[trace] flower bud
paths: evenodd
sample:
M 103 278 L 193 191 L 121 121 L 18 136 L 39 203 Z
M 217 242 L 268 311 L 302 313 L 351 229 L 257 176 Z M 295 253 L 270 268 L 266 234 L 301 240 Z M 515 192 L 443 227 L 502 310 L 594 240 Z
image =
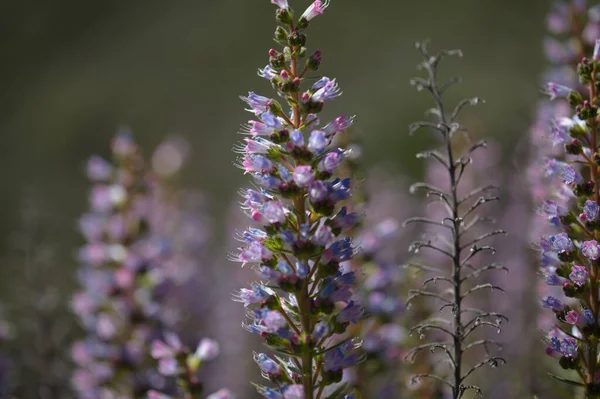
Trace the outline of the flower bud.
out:
M 581 154 L 583 149 L 583 145 L 580 141 L 576 139 L 571 139 L 573 140 L 569 143 L 565 145 L 565 150 L 568 154 L 577 155 Z
M 314 54 L 310 56 L 306 63 L 307 70 L 312 71 L 317 71 L 319 68 L 322 61 L 322 54 L 320 50 L 317 50 Z
M 282 24 L 287 25 L 291 24 L 293 21 L 293 16 L 291 10 L 288 8 L 280 8 L 276 10 L 276 20 Z
M 582 99 L 581 94 L 577 91 L 573 90 L 568 94 L 567 99 L 570 105 L 575 108 L 577 106 L 581 104 L 582 104 Z
M 275 31 L 274 36 L 275 40 L 280 43 L 285 45 L 287 43 L 288 39 L 288 35 L 286 31 L 283 27 L 279 26 L 278 26 Z
M 269 59 L 269 63 L 271 67 L 278 69 L 283 67 L 284 65 L 285 67 L 285 58 L 284 54 L 275 52 L 277 53 L 275 55 L 270 57 Z
M 586 84 L 592 81 L 592 75 L 594 67 L 593 66 L 588 59 L 584 57 L 581 62 L 577 65 L 577 71 L 579 78 L 579 79 L 582 84 Z
M 291 33 L 291 34 L 288 39 L 288 41 L 289 45 L 293 47 L 304 46 L 306 43 L 306 35 L 296 30 Z

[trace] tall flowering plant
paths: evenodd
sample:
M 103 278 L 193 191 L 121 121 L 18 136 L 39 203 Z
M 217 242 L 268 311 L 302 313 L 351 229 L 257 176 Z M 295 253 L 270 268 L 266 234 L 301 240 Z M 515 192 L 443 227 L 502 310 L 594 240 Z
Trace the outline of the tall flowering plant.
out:
M 471 306 L 468 301 L 478 293 L 488 291 L 503 291 L 497 285 L 479 280 L 490 271 L 505 270 L 504 266 L 495 262 L 480 263 L 476 257 L 486 253 L 494 253 L 495 249 L 485 242 L 490 238 L 505 232 L 501 230 L 482 232 L 478 229 L 487 219 L 479 214 L 480 206 L 497 199 L 494 186 L 489 184 L 466 190 L 462 190 L 467 169 L 472 162 L 471 153 L 485 146 L 485 141 L 471 143 L 464 151 L 457 150 L 457 133 L 464 138 L 467 130 L 458 122 L 458 115 L 464 106 L 478 104 L 478 98 L 462 100 L 450 113 L 445 107 L 442 98 L 447 89 L 460 80 L 454 79 L 442 85 L 438 80 L 438 69 L 441 59 L 451 55 L 461 55 L 461 51 L 442 51 L 435 55 L 429 53 L 425 43 L 418 43 L 417 48 L 422 52 L 423 60 L 419 67 L 426 71 L 426 77 L 413 79 L 411 83 L 419 90 L 426 90 L 432 95 L 435 106 L 427 112 L 432 115 L 433 120 L 416 122 L 410 128 L 411 133 L 424 129 L 434 132 L 441 141 L 443 149 L 421 152 L 418 156 L 441 165 L 447 188 L 428 181 L 414 184 L 410 191 L 424 190 L 434 203 L 442 204 L 443 214 L 436 218 L 416 217 L 406 220 L 405 225 L 416 223 L 435 229 L 436 239 L 419 240 L 410 245 L 415 253 L 425 250 L 436 254 L 435 264 L 413 264 L 409 265 L 430 275 L 423 283 L 422 287 L 411 291 L 408 300 L 409 304 L 417 298 L 430 298 L 440 303 L 439 314 L 449 313 L 448 317 L 431 317 L 410 329 L 424 340 L 428 334 L 434 341 L 419 345 L 412 350 L 411 358 L 426 350 L 440 353 L 450 369 L 450 378 L 446 377 L 447 371 L 438 366 L 434 371 L 416 375 L 415 380 L 426 378 L 438 383 L 451 392 L 452 398 L 460 399 L 469 389 L 481 394 L 480 388 L 468 382 L 474 372 L 487 365 L 494 367 L 504 363 L 504 359 L 494 355 L 494 349 L 500 346 L 494 339 L 480 338 L 476 334 L 481 327 L 491 327 L 500 332 L 501 323 L 506 317 L 494 311 Z M 469 355 L 483 351 L 483 358 L 474 364 L 468 362 Z
M 140 398 L 149 388 L 147 374 L 153 371 L 152 359 L 145 354 L 145 346 L 155 332 L 153 319 L 158 316 L 151 292 L 153 285 L 149 277 L 148 217 L 145 207 L 149 194 L 149 187 L 144 175 L 144 165 L 137 146 L 128 134 L 120 134 L 113 139 L 111 148 L 114 159 L 114 164 L 95 156 L 88 161 L 88 176 L 94 183 L 90 193 L 91 210 L 80 219 L 80 229 L 88 242 L 79 250 L 79 257 L 84 266 L 78 271 L 82 289 L 73 296 L 72 305 L 87 333 L 87 337 L 73 345 L 73 358 L 78 367 L 73 376 L 73 382 L 80 398 L 127 395 Z
M 542 306 L 551 310 L 557 319 L 555 327 L 548 332 L 546 354 L 558 359 L 562 368 L 575 371 L 580 380 L 553 376 L 557 379 L 584 388 L 588 397 L 600 397 L 600 379 L 598 353 L 598 320 L 600 308 L 598 293 L 600 278 L 598 267 L 600 255 L 598 220 L 600 201 L 598 185 L 600 158 L 598 154 L 598 99 L 597 94 L 600 89 L 600 40 L 596 40 L 592 58 L 583 57 L 575 68 L 579 82 L 571 87 L 553 82 L 546 84 L 546 90 L 552 100 L 563 99 L 571 106 L 571 115 L 565 118 L 558 114 L 550 123 L 550 136 L 555 145 L 562 147 L 563 153 L 558 158 L 547 158 L 545 172 L 558 187 L 554 192 L 560 198 L 548 198 L 541 206 L 554 230 L 553 234 L 543 236 L 540 240 L 542 271 L 546 284 L 559 288 L 541 299 Z
M 347 393 L 344 384 L 328 388 L 342 380 L 343 370 L 356 364 L 360 357 L 357 353 L 358 342 L 352 338 L 340 339 L 350 323 L 355 323 L 363 314 L 362 307 L 355 301 L 351 286 L 355 278 L 354 272 L 343 270 L 339 264 L 352 258 L 354 251 L 351 240 L 344 234 L 356 224 L 356 215 L 337 204 L 351 196 L 350 179 L 336 178 L 336 170 L 348 152 L 331 145 L 333 137 L 351 125 L 354 119 L 342 116 L 322 127 L 318 117 L 326 102 L 341 95 L 336 79 L 314 76 L 321 63 L 321 51 L 308 55 L 306 47 L 306 31 L 313 19 L 324 12 L 330 2 L 315 1 L 297 18 L 286 0 L 271 0 L 277 6 L 275 40 L 283 49 L 269 51 L 269 64 L 258 72 L 260 76 L 270 81 L 278 96 L 285 101 L 285 106 L 274 98 L 261 96 L 252 92 L 242 98 L 256 118 L 248 122 L 240 132 L 247 136 L 237 150 L 241 155 L 239 167 L 252 177 L 258 188 L 243 190 L 243 209 L 259 227 L 250 227 L 240 237 L 244 244 L 233 258 L 244 265 L 252 263 L 262 281 L 240 291 L 236 298 L 248 308 L 248 330 L 261 336 L 276 356 L 255 352 L 254 359 L 272 386 L 257 385 L 258 392 L 267 398 L 295 398 L 314 399 L 343 397 Z
M 562 297 L 561 289 L 562 285 L 553 279 L 560 261 L 557 261 L 557 251 L 547 246 L 548 239 L 572 228 L 572 222 L 578 218 L 562 221 L 563 212 L 574 210 L 575 202 L 582 206 L 581 200 L 576 200 L 571 187 L 559 176 L 563 166 L 567 166 L 565 162 L 579 170 L 581 156 L 571 154 L 565 146 L 571 144 L 577 145 L 569 133 L 569 123 L 574 123 L 573 110 L 567 101 L 546 101 L 539 103 L 535 122 L 530 134 L 532 144 L 531 157 L 532 161 L 528 171 L 530 194 L 538 209 L 529 229 L 530 239 L 537 242 L 542 238 L 539 248 L 541 269 L 540 274 L 545 278 L 539 283 L 538 292 L 544 298 L 553 298 Z M 566 87 L 573 88 L 577 93 L 572 96 L 584 98 L 589 98 L 589 84 L 580 81 L 576 65 L 588 54 L 592 54 L 595 42 L 600 31 L 600 6 L 586 7 L 586 2 L 579 0 L 554 1 L 547 19 L 547 26 L 550 34 L 544 41 L 545 54 L 549 65 L 544 75 L 544 81 L 550 81 L 546 88 L 552 100 L 562 91 L 571 92 Z M 551 343 L 558 349 L 558 343 L 569 337 L 554 326 L 555 320 L 552 313 L 542 312 L 538 319 L 538 326 L 547 333 L 546 342 Z M 562 328 L 572 333 L 580 328 L 562 324 Z M 552 357 L 560 357 L 559 352 L 546 350 Z M 571 299 L 565 299 L 570 305 L 577 304 Z M 592 132 L 588 131 L 587 138 L 591 139 Z M 540 383 L 534 384 L 539 392 Z M 584 168 L 589 177 L 590 169 Z
M 187 350 L 173 332 L 168 332 L 176 321 L 173 310 L 168 308 L 165 296 L 173 284 L 174 271 L 166 267 L 172 259 L 173 248 L 163 225 L 156 220 L 156 215 L 164 213 L 167 205 L 155 177 L 145 163 L 136 144 L 128 133 L 122 131 L 111 143 L 112 163 L 94 155 L 88 162 L 88 176 L 94 184 L 90 192 L 90 211 L 80 219 L 80 229 L 87 242 L 78 252 L 82 265 L 78 275 L 83 288 L 73 296 L 72 306 L 86 332 L 86 337 L 72 345 L 72 356 L 77 366 L 73 376 L 73 384 L 80 398 L 117 397 L 138 398 L 147 397 L 175 397 L 199 391 L 201 387 L 194 374 L 202 362 L 216 356 L 217 348 L 214 341 L 204 339 L 196 352 Z M 180 357 L 186 360 L 184 365 L 179 364 Z

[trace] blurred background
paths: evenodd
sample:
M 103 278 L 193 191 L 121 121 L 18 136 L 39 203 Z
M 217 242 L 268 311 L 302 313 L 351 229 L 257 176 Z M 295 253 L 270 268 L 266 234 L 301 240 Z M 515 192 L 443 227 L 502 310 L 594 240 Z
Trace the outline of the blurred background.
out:
M 177 134 L 190 142 L 191 158 L 180 183 L 203 193 L 203 201 L 211 220 L 211 243 L 224 250 L 204 265 L 206 278 L 226 282 L 222 297 L 213 307 L 225 306 L 233 287 L 244 283 L 227 279 L 240 265 L 224 260 L 228 251 L 234 249 L 229 228 L 239 187 L 248 184 L 239 169 L 232 166 L 235 156 L 230 149 L 240 139 L 236 132 L 248 118 L 238 97 L 250 90 L 270 94 L 269 83 L 256 76 L 256 69 L 265 65 L 274 27 L 274 7 L 266 0 L 235 0 L 227 2 L 181 0 L 168 2 L 148 0 L 85 2 L 71 0 L 39 1 L 0 2 L 0 41 L 4 60 L 0 65 L 0 176 L 1 185 L 0 206 L 0 304 L 8 307 L 42 291 L 35 289 L 27 293 L 12 288 L 24 277 L 15 256 L 21 250 L 15 233 L 23 229 L 23 209 L 35 209 L 43 227 L 34 228 L 38 242 L 52 243 L 53 271 L 45 281 L 53 281 L 66 298 L 76 284 L 74 251 L 83 241 L 76 229 L 76 219 L 87 207 L 88 182 L 84 174 L 84 163 L 91 154 L 109 155 L 109 140 L 121 125 L 130 126 L 147 156 L 166 135 Z M 464 77 L 464 83 L 451 91 L 450 100 L 477 94 L 488 102 L 464 115 L 476 137 L 489 136 L 499 143 L 502 167 L 518 176 L 524 172 L 525 161 L 514 154 L 526 154 L 526 135 L 534 115 L 544 65 L 542 47 L 549 1 L 541 0 L 508 0 L 500 1 L 456 0 L 382 1 L 334 0 L 324 16 L 310 26 L 308 48 L 323 50 L 322 73 L 337 79 L 345 94 L 329 105 L 324 114 L 332 118 L 341 113 L 358 115 L 351 135 L 363 144 L 365 169 L 376 166 L 397 177 L 413 179 L 424 174 L 423 164 L 413 154 L 427 145 L 425 136 L 408 137 L 407 124 L 422 117 L 431 100 L 408 85 L 420 57 L 413 42 L 429 37 L 433 49 L 461 47 L 465 58 L 446 62 L 445 73 Z M 242 308 L 234 315 L 224 314 L 218 330 L 206 319 L 206 335 L 218 335 L 221 329 L 240 330 Z M 240 398 L 251 398 L 245 379 L 235 383 Z M 292 0 L 291 5 L 299 11 L 310 4 L 308 0 Z M 245 356 L 244 363 L 249 363 L 249 351 L 230 352 L 230 357 Z M 64 334 L 78 329 L 67 321 Z M 521 226 L 504 226 L 508 230 L 525 228 Z

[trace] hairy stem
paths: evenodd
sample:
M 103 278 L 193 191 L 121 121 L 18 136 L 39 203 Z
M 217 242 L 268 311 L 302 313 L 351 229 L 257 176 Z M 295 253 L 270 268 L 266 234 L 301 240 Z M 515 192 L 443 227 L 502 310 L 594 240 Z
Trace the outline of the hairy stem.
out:
M 310 277 L 305 279 L 300 293 L 297 298 L 301 319 L 302 330 L 304 333 L 305 347 L 302 356 L 302 367 L 304 394 L 305 399 L 313 399 L 313 351 L 310 343 L 312 335 L 312 328 L 310 314 L 310 309 L 311 305 L 310 294 Z M 306 221 L 305 195 L 302 191 L 295 200 L 295 206 L 298 219 L 298 227 Z M 301 124 L 301 117 L 298 103 L 299 99 L 299 95 L 296 91 L 293 95 L 296 104 L 292 107 L 292 116 L 291 120 L 293 128 L 299 128 Z M 291 80 L 298 76 L 297 57 L 294 55 L 297 48 L 290 45 L 291 54 L 290 69 Z M 295 30 L 292 24 L 290 27 L 290 34 Z M 313 266 L 316 270 L 317 263 Z M 302 261 L 306 262 L 308 260 L 304 259 Z
M 596 262 L 592 260 L 590 270 L 590 306 L 596 323 L 599 315 L 598 298 L 598 267 Z M 588 384 L 593 384 L 597 368 L 597 350 L 598 340 L 595 335 L 591 340 L 589 347 L 588 360 Z M 594 162 L 590 163 L 591 179 L 594 185 L 594 199 L 597 204 L 600 204 L 600 194 L 597 183 L 598 175 L 598 166 Z M 590 121 L 591 131 L 591 146 L 593 152 L 597 151 L 597 120 L 595 115 Z M 595 90 L 596 72 L 595 67 L 592 76 L 592 80 L 589 84 L 589 96 L 590 103 L 595 104 L 595 99 L 596 95 Z M 595 239 L 598 239 L 598 231 L 594 232 Z
M 451 196 L 449 205 L 451 209 L 453 226 L 452 233 L 453 237 L 452 268 L 453 298 L 453 320 L 454 362 L 454 375 L 453 398 L 457 399 L 462 396 L 461 384 L 462 382 L 462 323 L 461 316 L 462 312 L 461 277 L 461 252 L 460 227 L 462 222 L 459 213 L 457 186 L 456 168 L 452 146 L 452 138 L 441 97 L 441 95 L 437 87 L 437 80 L 435 74 L 435 70 L 431 69 L 429 71 L 431 79 L 431 90 L 437 107 L 439 111 L 439 118 L 444 130 L 444 137 L 448 161 L 448 171 L 450 182 L 450 192 Z

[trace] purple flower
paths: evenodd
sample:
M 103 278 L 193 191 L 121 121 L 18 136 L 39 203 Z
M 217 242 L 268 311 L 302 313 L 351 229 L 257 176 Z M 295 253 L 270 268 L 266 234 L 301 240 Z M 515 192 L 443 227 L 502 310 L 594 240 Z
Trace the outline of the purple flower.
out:
M 253 284 L 252 289 L 241 289 L 239 295 L 236 296 L 235 299 L 243 303 L 246 308 L 251 304 L 260 303 L 264 302 L 270 295 L 258 284 Z
M 206 361 L 214 359 L 219 355 L 219 344 L 214 340 L 207 338 L 203 338 L 198 345 L 196 350 L 194 354 L 195 357 L 202 361 Z
M 88 160 L 87 167 L 87 175 L 90 180 L 95 181 L 107 181 L 110 177 L 113 171 L 113 167 L 109 162 L 98 156 L 93 156 Z
M 555 159 L 551 158 L 547 158 L 544 160 L 545 164 L 545 174 L 547 177 L 558 176 L 561 172 L 564 167 L 568 165 L 567 164 L 563 162 L 558 161 Z
M 286 9 L 290 8 L 289 7 L 288 2 L 287 0 L 271 0 L 271 3 L 276 5 L 281 8 Z
M 563 355 L 567 357 L 576 357 L 577 355 L 578 346 L 575 339 L 573 338 L 566 338 L 562 341 L 561 346 L 561 350 L 560 350 Z
M 241 96 L 239 97 L 251 107 L 248 111 L 253 112 L 257 115 L 264 113 L 268 110 L 271 104 L 271 99 L 258 95 L 253 92 L 249 92 L 248 97 Z
M 338 371 L 344 368 L 351 367 L 355 365 L 358 360 L 358 356 L 353 353 L 348 352 L 352 349 L 352 345 L 348 343 L 326 353 L 323 359 L 323 366 L 324 370 L 329 371 Z
M 173 358 L 179 351 L 181 347 L 174 347 L 162 341 L 163 340 L 156 340 L 152 341 L 150 351 L 151 356 L 156 359 L 169 358 Z
M 345 131 L 348 128 L 354 123 L 354 117 L 340 116 L 332 122 L 325 126 L 323 130 L 328 138 L 330 137 L 336 134 L 336 133 Z
M 584 216 L 585 214 L 585 219 L 589 221 L 593 221 L 597 219 L 600 211 L 600 206 L 594 201 L 590 200 L 586 200 L 583 211 Z
M 341 201 L 346 199 L 350 197 L 350 180 L 351 179 L 347 178 L 343 180 L 338 179 L 334 180 L 331 184 L 331 192 L 330 199 L 335 202 Z
M 315 17 L 324 13 L 324 11 L 329 5 L 330 1 L 328 0 L 322 1 L 316 0 L 307 8 L 300 18 L 305 20 L 310 21 Z
M 582 248 L 581 250 L 583 255 L 588 258 L 594 260 L 598 259 L 600 256 L 600 248 L 595 240 L 590 240 L 592 241 L 586 241 L 582 244 Z
M 239 256 L 239 260 L 245 265 L 246 263 L 253 262 L 260 262 L 263 260 L 268 260 L 272 258 L 273 254 L 267 248 L 260 244 L 256 242 L 252 242 L 248 247 L 242 250 Z
M 353 250 L 351 240 L 347 237 L 342 240 L 334 242 L 323 254 L 322 259 L 326 264 L 331 261 L 342 262 L 351 259 L 353 255 Z
M 548 216 L 548 219 L 552 225 L 556 226 L 560 226 L 560 217 L 565 215 L 567 213 L 565 209 L 561 206 L 556 203 L 556 201 L 550 200 L 546 200 L 542 205 L 541 209 L 541 213 L 542 213 Z
M 253 121 L 248 121 L 248 124 L 243 126 L 240 132 L 242 134 L 248 134 L 254 136 L 269 136 L 275 132 L 275 128 L 264 123 L 260 121 L 251 120 Z
M 353 301 L 350 301 L 344 309 L 337 314 L 336 319 L 339 323 L 351 322 L 356 325 L 358 319 L 363 316 L 363 308 L 361 307 Z
M 308 148 L 314 153 L 318 154 L 322 153 L 325 148 L 328 144 L 329 140 L 326 137 L 326 133 L 318 130 L 314 130 L 311 134 L 309 139 Z
M 571 273 L 569 274 L 569 278 L 578 286 L 583 286 L 586 282 L 588 277 L 588 273 L 585 267 L 583 266 L 573 266 L 572 269 Z
M 551 349 L 557 352 L 561 352 L 561 342 L 559 338 L 557 337 L 552 337 L 550 340 L 549 345 Z
M 322 201 L 326 198 L 328 194 L 328 190 L 325 184 L 322 180 L 318 180 L 312 182 L 309 187 L 309 198 L 312 203 L 318 203 Z
M 565 317 L 565 321 L 569 324 L 573 325 L 577 325 L 579 323 L 580 319 L 580 314 L 577 312 L 573 310 L 572 310 L 568 312 L 567 313 Z
M 323 224 L 316 229 L 313 239 L 313 242 L 318 245 L 322 246 L 326 246 L 333 241 L 334 237 L 331 227 Z
M 290 140 L 295 146 L 300 147 L 304 146 L 304 137 L 303 133 L 299 130 L 295 129 L 290 135 Z
M 545 278 L 546 284 L 550 285 L 551 286 L 562 286 L 568 280 L 564 278 L 557 275 L 553 273 L 548 273 Z
M 158 369 L 159 373 L 165 376 L 176 376 L 179 372 L 179 365 L 176 359 L 172 358 L 161 358 L 158 362 Z
M 300 187 L 306 187 L 310 185 L 314 178 L 314 173 L 312 170 L 311 166 L 305 165 L 301 165 L 296 167 L 293 176 L 295 183 Z
M 565 126 L 557 124 L 555 121 L 551 121 L 551 126 L 550 139 L 554 145 L 561 145 L 565 144 L 569 142 L 571 138 L 569 134 L 568 130 Z
M 333 220 L 333 226 L 337 228 L 344 229 L 350 228 L 357 224 L 358 220 L 358 216 L 354 213 L 347 213 L 347 207 L 343 207 L 335 216 Z
M 274 69 L 269 65 L 268 65 L 261 69 L 258 70 L 258 74 L 259 76 L 268 80 L 272 80 L 273 78 L 278 76 L 277 71 Z M 284 0 L 282 1 L 286 2 L 288 1 Z
M 330 331 L 329 326 L 324 322 L 320 322 L 315 326 L 313 334 L 313 339 L 318 340 L 319 340 L 328 335 Z
M 134 142 L 132 132 L 127 128 L 121 128 L 115 137 L 111 141 L 111 151 L 116 155 L 125 158 L 134 155 L 138 149 L 138 145 Z
M 588 324 L 594 324 L 594 316 L 592 311 L 588 309 L 587 309 L 583 311 L 583 315 L 585 319 Z
M 225 389 L 220 389 L 220 390 L 207 396 L 207 398 L 205 399 L 235 399 L 235 397 L 229 390 Z
M 298 278 L 302 279 L 306 278 L 309 274 L 310 273 L 310 269 L 308 265 L 304 263 L 298 262 L 297 261 L 296 266 L 297 273 Z
M 283 129 L 285 127 L 284 126 L 278 117 L 276 117 L 273 113 L 269 111 L 264 113 L 260 115 L 260 119 L 268 126 L 278 131 Z
M 258 392 L 265 398 L 268 399 L 284 399 L 284 397 L 282 393 L 278 390 L 273 389 L 268 387 L 261 386 L 257 387 Z
M 272 224 L 277 223 L 283 223 L 286 219 L 286 215 L 283 207 L 280 201 L 269 201 L 264 204 L 262 209 L 262 213 L 267 220 Z
M 302 385 L 298 384 L 294 384 L 287 387 L 284 392 L 284 399 L 303 399 L 305 398 L 304 393 L 304 388 Z
M 550 296 L 546 296 L 542 298 L 542 306 L 546 308 L 551 309 L 555 311 L 563 311 L 566 307 L 566 305 L 558 299 L 554 297 Z
M 282 369 L 280 365 L 276 362 L 268 357 L 266 354 L 262 353 L 256 354 L 255 352 L 254 359 L 255 361 L 263 372 L 270 376 L 277 376 L 282 374 Z
M 338 167 L 342 160 L 342 152 L 339 150 L 334 150 L 324 155 L 323 159 L 319 163 L 318 169 L 323 172 L 333 173 L 336 168 Z
M 267 332 L 272 333 L 277 333 L 281 329 L 287 326 L 287 322 L 280 312 L 274 311 L 266 310 L 263 312 L 261 312 L 260 318 L 261 323 L 265 326 Z
M 552 245 L 552 248 L 560 252 L 564 251 L 567 252 L 573 251 L 574 246 L 571 240 L 566 233 L 560 233 L 549 237 L 550 244 Z
M 244 157 L 242 167 L 245 171 L 245 173 L 256 172 L 262 172 L 269 173 L 274 170 L 274 166 L 272 162 L 267 158 L 265 156 L 253 154 L 249 154 Z
M 276 190 L 280 188 L 283 183 L 281 180 L 276 177 L 269 174 L 256 173 L 252 175 L 259 186 L 260 185 L 269 190 Z
M 545 94 L 548 94 L 550 96 L 550 100 L 553 100 L 559 97 L 563 98 L 567 98 L 569 94 L 573 91 L 572 89 L 566 86 L 559 84 L 551 82 L 546 84 L 545 90 Z
M 567 184 L 582 184 L 583 182 L 583 178 L 580 173 L 575 170 L 571 165 L 564 165 L 560 171 L 560 175 Z
M 261 137 L 257 137 L 253 139 L 245 139 L 246 145 L 243 150 L 249 154 L 266 154 L 272 149 L 276 147 L 273 143 Z
M 326 76 L 318 82 L 313 86 L 313 88 L 321 86 L 311 97 L 312 101 L 319 102 L 333 99 L 340 96 L 342 94 L 335 80 L 336 79 L 330 80 Z

